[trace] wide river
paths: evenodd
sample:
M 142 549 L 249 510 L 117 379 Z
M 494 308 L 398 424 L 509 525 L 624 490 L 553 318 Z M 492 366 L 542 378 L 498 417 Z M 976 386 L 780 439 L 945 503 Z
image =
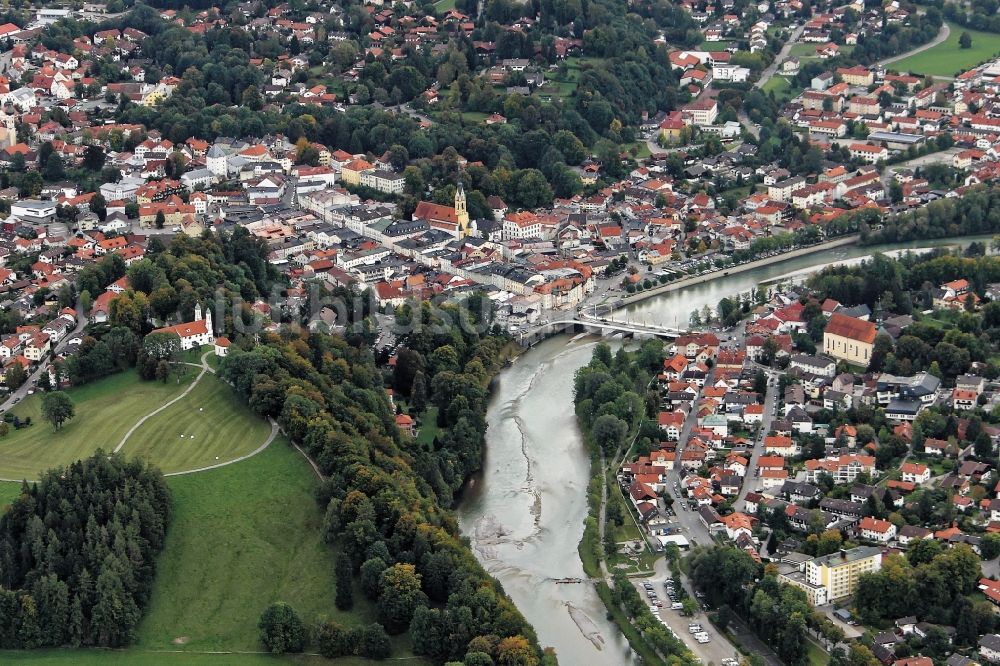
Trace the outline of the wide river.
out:
M 628 644 L 607 617 L 602 603 L 591 584 L 558 583 L 558 579 L 584 577 L 577 550 L 587 512 L 586 497 L 590 460 L 576 425 L 572 403 L 573 373 L 590 359 L 596 338 L 573 339 L 565 335 L 551 338 L 529 350 L 497 378 L 489 404 L 486 454 L 482 472 L 470 480 L 458 509 L 461 530 L 469 537 L 478 560 L 493 574 L 536 629 L 541 645 L 554 647 L 562 664 L 613 666 L 633 663 Z M 854 261 L 877 250 L 885 251 L 947 245 L 966 245 L 973 240 L 989 241 L 990 237 L 917 242 L 877 248 L 850 246 L 824 253 L 788 260 L 663 295 L 633 305 L 614 316 L 671 326 L 686 324 L 691 310 L 715 306 L 722 298 L 754 289 L 758 283 L 783 276 L 817 271 L 828 263 Z

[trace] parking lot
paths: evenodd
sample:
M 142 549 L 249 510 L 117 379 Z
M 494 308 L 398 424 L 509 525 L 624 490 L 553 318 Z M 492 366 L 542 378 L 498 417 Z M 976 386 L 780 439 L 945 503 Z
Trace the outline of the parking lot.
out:
M 664 607 L 659 609 L 659 617 L 691 650 L 705 664 L 711 662 L 717 665 L 722 665 L 723 661 L 740 657 L 735 649 L 724 636 L 720 636 L 703 611 L 699 610 L 693 617 L 684 617 L 679 610 L 672 610 L 664 584 L 670 577 L 665 574 L 659 574 L 653 577 L 633 580 L 640 595 L 648 600 L 644 584 L 650 583 Z M 703 631 L 707 633 L 709 638 L 708 642 L 699 642 L 688 628 L 692 624 L 700 624 Z

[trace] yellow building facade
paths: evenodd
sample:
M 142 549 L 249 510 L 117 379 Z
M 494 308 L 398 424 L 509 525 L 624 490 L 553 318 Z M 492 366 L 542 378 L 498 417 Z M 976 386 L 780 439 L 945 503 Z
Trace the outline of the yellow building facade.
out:
M 825 588 L 827 603 L 854 594 L 859 577 L 863 574 L 878 571 L 881 567 L 882 552 L 878 547 L 858 547 L 848 550 L 844 550 L 814 559 L 806 563 L 805 577 L 810 586 Z

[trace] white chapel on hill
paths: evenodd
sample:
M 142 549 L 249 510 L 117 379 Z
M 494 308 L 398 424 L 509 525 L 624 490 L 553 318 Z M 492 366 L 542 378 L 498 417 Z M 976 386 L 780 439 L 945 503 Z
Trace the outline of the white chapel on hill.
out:
M 187 350 L 205 345 L 214 345 L 215 339 L 212 324 L 212 315 L 210 309 L 206 310 L 203 318 L 201 304 L 195 304 L 195 321 L 182 323 L 154 330 L 152 333 L 176 333 L 180 338 L 182 350 Z

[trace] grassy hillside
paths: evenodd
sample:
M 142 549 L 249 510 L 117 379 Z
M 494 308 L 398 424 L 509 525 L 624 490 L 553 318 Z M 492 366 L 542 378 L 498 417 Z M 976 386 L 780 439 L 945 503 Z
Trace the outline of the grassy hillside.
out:
M 28 652 L 0 651 L 0 663 L 15 664 L 30 664 L 34 666 L 198 666 L 322 666 L 370 666 L 377 662 L 356 658 L 339 658 L 333 661 L 315 655 L 279 656 L 253 653 L 227 654 L 170 653 L 143 651 L 136 648 L 118 651 L 100 650 L 43 650 Z M 416 660 L 397 659 L 392 662 L 408 666 L 422 662 Z
M 42 393 L 33 394 L 11 411 L 21 419 L 31 417 L 31 427 L 14 430 L 0 441 L 0 479 L 37 479 L 44 470 L 70 463 L 90 455 L 99 447 L 111 452 L 138 421 L 183 392 L 199 373 L 197 368 L 182 365 L 167 383 L 143 381 L 133 369 L 68 391 L 75 404 L 77 414 L 58 433 L 41 418 Z M 270 432 L 269 424 L 253 414 L 228 386 L 214 375 L 206 373 L 190 393 L 145 422 L 130 435 L 122 451 L 129 456 L 142 456 L 166 473 L 191 470 L 234 459 L 252 452 L 265 442 Z
M 335 609 L 334 550 L 321 539 L 322 514 L 312 495 L 318 479 L 303 457 L 279 437 L 268 449 L 250 459 L 218 469 L 168 478 L 172 494 L 172 523 L 158 564 L 153 592 L 134 647 L 121 651 L 61 650 L 0 653 L 0 663 L 63 664 L 175 664 L 199 666 L 203 664 L 330 663 L 317 657 L 277 657 L 261 654 L 256 625 L 263 609 L 277 599 L 292 604 L 308 623 L 324 616 L 350 626 L 376 621 L 376 612 L 356 589 L 356 607 L 348 614 Z M 196 429 L 207 409 L 185 417 L 169 409 L 145 423 L 133 437 L 150 427 L 167 429 L 164 442 L 178 429 Z M 228 387 L 208 375 L 189 396 L 209 401 L 217 407 L 230 401 Z M 231 410 L 241 418 L 212 423 L 221 431 L 253 431 L 254 442 L 264 442 L 259 419 L 247 425 L 242 411 Z M 403 664 L 426 664 L 424 660 L 412 657 L 406 635 L 394 639 L 393 660 Z M 0 483 L 0 506 L 17 496 L 19 483 Z M 345 658 L 335 662 L 348 666 L 373 663 L 363 659 Z
M 253 414 L 228 386 L 214 375 L 206 374 L 192 391 L 182 399 L 149 419 L 130 436 L 122 450 L 128 456 L 140 456 L 151 461 L 165 473 L 194 469 L 232 459 L 251 452 L 264 443 L 270 432 L 269 423 Z
M 182 365 L 180 373 L 166 383 L 142 381 L 135 370 L 126 371 L 87 385 L 67 391 L 75 403 L 76 414 L 58 433 L 41 418 L 41 394 L 35 393 L 10 411 L 21 419 L 31 418 L 33 426 L 13 431 L 0 440 L 0 478 L 15 479 L 36 479 L 44 471 L 53 467 L 65 465 L 89 456 L 98 448 L 113 449 L 128 430 L 142 416 L 182 392 L 198 372 L 194 368 Z
M 249 460 L 220 469 L 170 479 L 174 513 L 165 548 L 161 555 L 149 610 L 140 627 L 137 647 L 152 649 L 217 650 L 259 650 L 256 623 L 262 611 L 272 602 L 282 600 L 292 604 L 305 619 L 325 614 L 351 624 L 355 616 L 340 614 L 333 605 L 335 588 L 333 551 L 321 541 L 321 515 L 312 495 L 317 479 L 304 459 L 279 438 L 267 450 Z

